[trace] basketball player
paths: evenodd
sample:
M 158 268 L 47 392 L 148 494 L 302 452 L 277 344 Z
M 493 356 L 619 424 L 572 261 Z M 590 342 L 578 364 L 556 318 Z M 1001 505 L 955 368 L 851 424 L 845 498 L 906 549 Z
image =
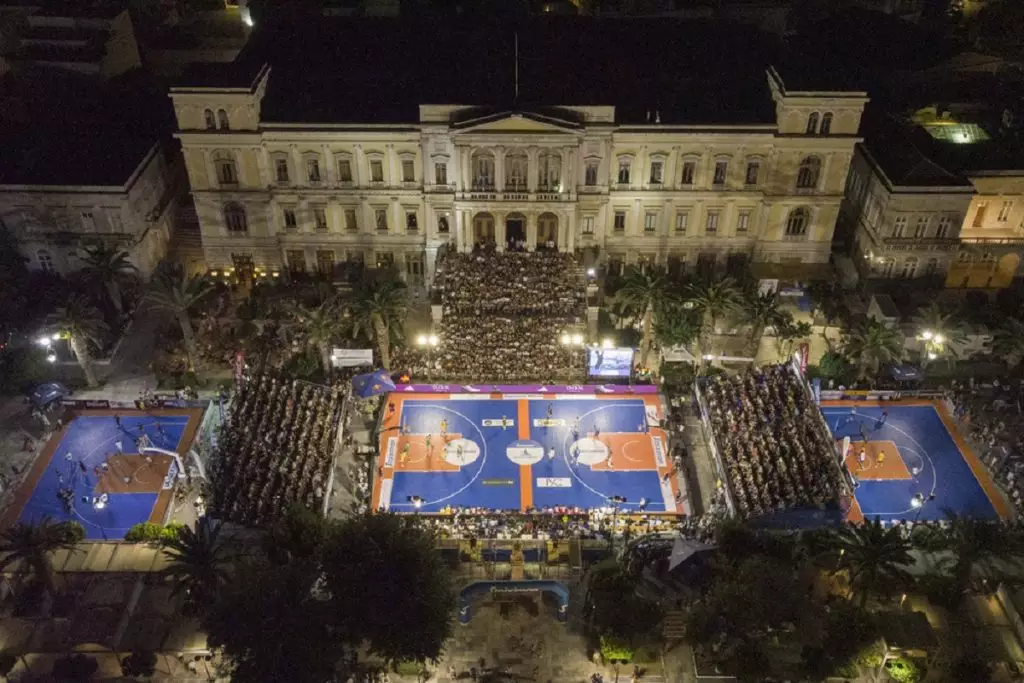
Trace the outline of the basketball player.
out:
M 866 461 L 867 459 L 866 454 L 866 450 L 862 448 L 859 452 L 858 457 L 860 468 L 863 471 L 866 467 Z
M 448 423 L 446 419 L 442 419 L 440 422 L 440 432 L 442 440 L 446 437 Z
M 612 450 L 609 447 L 609 455 L 607 461 L 607 466 L 609 470 L 614 469 L 613 458 L 614 454 Z
M 428 451 L 428 452 L 432 452 L 431 435 L 427 434 L 425 438 L 425 445 Z
M 404 468 L 406 462 L 408 458 L 410 450 L 410 444 L 406 443 L 403 448 L 400 455 L 400 466 Z
M 509 423 L 508 419 L 504 414 L 501 419 L 501 426 L 503 430 L 503 431 L 507 430 Z
M 884 462 L 885 456 L 884 451 L 880 450 L 876 457 L 876 463 L 878 467 L 882 467 Z

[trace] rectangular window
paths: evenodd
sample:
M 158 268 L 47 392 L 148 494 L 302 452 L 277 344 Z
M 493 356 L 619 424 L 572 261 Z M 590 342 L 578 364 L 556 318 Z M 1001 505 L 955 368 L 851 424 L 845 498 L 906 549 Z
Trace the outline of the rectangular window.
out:
M 339 182 L 346 183 L 350 183 L 353 181 L 352 166 L 351 160 L 347 159 L 340 159 L 338 162 L 338 170 Z
M 113 213 L 109 215 L 110 228 L 112 232 L 119 233 L 123 231 L 123 222 L 121 216 Z
M 375 209 L 375 224 L 377 232 L 387 232 L 388 228 L 387 217 L 387 209 Z
M 422 278 L 424 271 L 423 257 L 418 254 L 407 254 L 406 259 L 406 270 L 408 275 L 414 278 Z
M 228 185 L 237 183 L 234 164 L 230 161 L 225 160 L 217 162 L 217 173 L 219 182 L 224 185 Z
M 286 253 L 287 264 L 290 271 L 294 273 L 300 273 L 305 271 L 306 269 L 305 255 L 303 250 L 288 250 Z
M 599 168 L 599 162 L 593 161 L 587 161 L 585 169 L 585 186 L 592 187 L 598 185 L 597 181 Z
M 394 257 L 392 252 L 376 252 L 376 262 L 378 268 L 386 268 L 391 267 L 394 263 Z
M 435 172 L 435 184 L 438 185 L 444 186 L 448 184 L 447 179 L 447 166 L 444 162 L 439 162 L 434 164 Z
M 412 211 L 406 212 L 406 230 L 410 233 L 414 233 L 418 231 L 418 221 L 416 212 Z
M 706 234 L 711 235 L 717 234 L 720 212 L 717 210 L 708 210 L 706 217 L 706 222 L 705 226 L 706 230 Z
M 316 184 L 321 182 L 321 179 L 319 165 L 319 161 L 314 158 L 306 159 L 307 178 L 311 184 Z
M 95 220 L 93 212 L 89 211 L 84 211 L 79 214 L 83 231 L 95 231 Z
M 928 225 L 930 220 L 929 216 L 926 215 L 917 217 L 915 225 L 914 237 L 920 239 L 926 237 Z
M 277 158 L 275 161 L 275 175 L 277 183 L 285 183 L 289 182 L 289 176 L 288 163 L 286 158 Z
M 984 226 L 985 216 L 987 209 L 987 204 L 980 204 L 977 209 L 976 213 L 973 220 L 972 226 L 976 228 L 980 228 Z
M 745 185 L 750 186 L 755 186 L 758 184 L 759 164 L 757 161 L 750 161 L 747 165 L 745 177 Z
M 996 219 L 1000 222 L 1004 222 L 1008 221 L 1011 212 L 1013 207 L 1013 201 L 1003 201 L 1001 205 L 999 213 Z
M 351 208 L 346 208 L 344 211 L 345 228 L 347 232 L 358 232 L 357 214 L 355 209 Z
M 682 184 L 685 186 L 692 186 L 695 180 L 696 162 L 694 161 L 685 161 L 683 165 L 682 174 Z
M 650 169 L 650 184 L 662 184 L 663 180 L 663 172 L 664 166 L 662 161 L 652 161 Z
M 904 215 L 900 215 L 895 218 L 892 232 L 892 236 L 898 238 L 904 237 L 908 221 L 908 217 Z
M 325 207 L 314 207 L 313 212 L 315 227 L 316 231 L 328 231 L 328 226 Z
M 713 184 L 717 186 L 725 185 L 728 167 L 728 162 L 723 160 L 721 161 L 716 161 L 714 169 Z
M 656 212 L 646 212 L 644 219 L 644 233 L 652 233 L 656 232 L 658 215 Z
M 619 164 L 617 180 L 618 184 L 629 184 L 630 180 L 630 170 L 631 164 L 629 160 L 620 160 Z
M 947 215 L 942 215 L 939 220 L 936 232 L 936 238 L 947 238 L 952 222 L 951 216 Z
M 404 183 L 411 183 L 415 182 L 414 160 L 404 159 L 402 162 L 402 178 Z
M 285 228 L 291 230 L 297 229 L 297 219 L 295 209 L 287 208 L 283 210 L 283 219 Z
M 446 214 L 439 214 L 438 219 L 437 230 L 439 234 L 449 234 L 450 230 L 450 217 Z
M 582 235 L 594 235 L 594 230 L 595 218 L 592 216 L 584 216 L 582 224 Z
M 384 179 L 383 174 L 383 162 L 380 160 L 371 160 L 370 162 L 371 182 L 383 182 Z
M 751 210 L 742 210 L 738 212 L 736 231 L 737 235 L 744 235 L 748 233 L 749 229 L 751 214 Z
M 317 269 L 320 274 L 326 276 L 332 276 L 334 272 L 334 264 L 335 256 L 333 250 L 318 250 L 316 253 L 317 265 Z
M 684 212 L 680 212 L 676 214 L 675 221 L 675 233 L 678 235 L 685 235 L 688 225 L 688 213 Z
M 626 215 L 625 211 L 616 211 L 614 215 L 614 222 L 613 229 L 615 233 L 624 233 L 626 225 Z

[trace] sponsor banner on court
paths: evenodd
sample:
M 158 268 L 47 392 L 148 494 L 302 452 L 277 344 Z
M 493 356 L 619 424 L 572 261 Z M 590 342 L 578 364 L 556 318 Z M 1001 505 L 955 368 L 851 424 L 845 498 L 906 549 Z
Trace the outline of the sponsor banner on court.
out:
M 83 409 L 106 409 L 110 408 L 110 401 L 106 400 L 80 400 L 62 399 L 61 404 L 70 408 Z
M 395 437 L 389 437 L 387 447 L 385 458 L 384 467 L 394 468 L 397 450 L 397 443 L 398 439 Z
M 538 427 L 561 427 L 566 425 L 566 421 L 563 419 L 557 419 L 553 418 L 551 419 L 544 418 L 533 420 L 533 426 Z
M 516 394 L 531 395 L 540 394 L 544 395 L 557 394 L 598 395 L 604 394 L 615 395 L 629 395 L 633 394 L 648 395 L 658 394 L 658 387 L 654 385 L 627 385 L 605 384 L 569 385 L 469 385 L 447 384 L 396 384 L 396 392 L 421 393 L 471 394 L 488 393 Z
M 511 428 L 515 426 L 515 419 L 509 418 L 504 420 L 500 419 L 482 419 L 482 426 L 487 427 L 502 427 Z
M 661 438 L 656 436 L 652 437 L 655 458 L 657 467 L 667 467 L 667 461 L 664 446 Z
M 511 487 L 515 485 L 515 481 L 512 479 L 483 479 L 480 483 L 484 486 L 494 486 Z
M 552 398 L 542 394 L 504 394 L 503 398 L 511 400 L 539 400 L 547 398 Z
M 571 488 L 572 484 L 570 478 L 536 478 L 536 484 L 538 488 Z

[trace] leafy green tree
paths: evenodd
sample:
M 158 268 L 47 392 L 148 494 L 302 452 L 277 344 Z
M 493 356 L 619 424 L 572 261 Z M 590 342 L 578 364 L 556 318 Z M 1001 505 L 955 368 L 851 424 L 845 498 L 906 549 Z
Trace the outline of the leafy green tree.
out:
M 406 285 L 392 273 L 387 276 L 367 279 L 355 293 L 355 299 L 350 305 L 350 311 L 353 317 L 353 337 L 357 337 L 361 333 L 365 333 L 376 344 L 382 367 L 386 369 L 390 367 L 390 353 L 392 334 L 400 335 L 404 323 L 408 304 L 408 295 Z
M 199 355 L 191 319 L 191 314 L 197 305 L 215 291 L 214 285 L 204 277 L 186 278 L 183 268 L 164 262 L 151 281 L 146 300 L 154 309 L 174 316 L 181 330 L 189 363 L 189 370 L 195 371 L 199 365 Z
M 186 609 L 194 613 L 201 614 L 214 604 L 227 580 L 228 558 L 219 537 L 222 526 L 205 517 L 197 521 L 194 529 L 186 527 L 181 529 L 177 537 L 166 544 L 162 551 L 169 561 L 166 572 L 175 581 L 172 596 L 184 592 L 186 597 Z
M 949 551 L 950 556 L 945 565 L 954 582 L 956 593 L 962 597 L 970 586 L 975 567 L 996 560 L 1014 560 L 1024 554 L 1019 535 L 1000 520 L 984 519 L 960 515 L 949 509 L 944 509 L 948 524 L 934 530 L 933 537 L 939 548 Z
M 588 586 L 585 600 L 589 623 L 599 636 L 632 646 L 652 632 L 658 625 L 663 617 L 660 607 L 637 596 L 636 591 L 636 580 L 626 573 L 618 562 L 610 560 L 593 567 L 588 577 Z
M 108 296 L 118 315 L 123 314 L 124 310 L 121 286 L 137 273 L 137 269 L 129 260 L 128 252 L 102 244 L 87 248 L 78 256 L 84 263 L 82 270 L 83 274 L 90 280 L 101 285 L 106 289 Z
M 840 602 L 830 606 L 826 613 L 819 646 L 805 648 L 802 657 L 806 675 L 813 680 L 821 680 L 827 677 L 838 675 L 837 671 L 844 668 L 857 666 L 859 657 L 878 642 L 879 634 L 878 624 L 871 613 L 861 607 L 849 602 Z M 877 648 L 879 665 L 881 661 L 881 648 Z
M 51 557 L 52 553 L 59 550 L 76 551 L 76 545 L 84 536 L 84 531 L 81 526 L 70 522 L 54 522 L 50 517 L 44 517 L 36 524 L 16 523 L 0 534 L 0 554 L 5 555 L 0 561 L 0 571 L 4 570 L 16 563 L 22 563 L 31 569 L 34 575 L 38 578 L 49 595 L 53 596 L 57 594 Z
M 911 544 L 897 527 L 883 528 L 879 518 L 859 524 L 847 524 L 835 530 L 834 549 L 839 553 L 837 569 L 848 573 L 852 592 L 858 596 L 859 603 L 862 608 L 872 594 L 885 594 L 909 582 L 910 578 L 906 568 L 913 564 L 913 558 L 910 554 Z
M 57 311 L 53 326 L 63 338 L 67 339 L 89 387 L 93 388 L 100 385 L 96 376 L 89 347 L 90 342 L 101 348 L 105 337 L 109 332 L 109 328 L 98 309 L 84 296 L 75 294 L 70 297 L 64 306 Z
M 699 335 L 701 324 L 700 317 L 693 311 L 677 306 L 655 320 L 654 329 L 654 335 L 659 345 L 664 348 L 679 346 L 690 347 Z
M 752 349 L 752 353 L 756 354 L 762 337 L 766 328 L 777 325 L 781 326 L 784 322 L 793 320 L 791 314 L 783 309 L 779 295 L 776 291 L 761 293 L 751 288 L 746 294 L 742 310 L 744 320 L 749 328 L 749 343 Z
M 781 357 L 786 358 L 790 357 L 793 352 L 793 346 L 797 340 L 807 339 L 811 336 L 813 329 L 810 323 L 805 321 L 795 322 L 791 316 L 781 318 L 776 324 L 775 329 L 778 349 Z
M 836 380 L 842 382 L 846 381 L 845 378 L 852 376 L 853 368 L 849 361 L 842 354 L 832 351 L 828 351 L 822 356 L 818 364 L 819 374 L 823 377 Z
M 330 376 L 331 370 L 331 350 L 333 344 L 344 330 L 345 322 L 343 317 L 344 313 L 339 307 L 334 299 L 328 299 L 315 308 L 300 307 L 296 317 L 301 333 L 307 344 L 316 349 L 319 355 L 321 366 L 325 376 Z
M 641 367 L 648 367 L 649 356 L 655 336 L 655 326 L 657 321 L 661 320 L 665 312 L 673 306 L 677 300 L 671 288 L 671 282 L 664 269 L 654 268 L 641 269 L 632 265 L 627 271 L 615 296 L 618 303 L 625 309 L 637 314 L 641 322 L 641 339 L 639 363 Z
M 810 300 L 812 309 L 823 317 L 825 321 L 822 334 L 827 334 L 829 326 L 839 323 L 842 318 L 849 316 L 849 311 L 846 305 L 843 291 L 835 281 L 815 281 L 808 286 L 806 292 Z
M 920 309 L 913 319 L 915 329 L 925 342 L 925 360 L 930 360 L 929 354 L 933 354 L 937 357 L 944 357 L 951 365 L 958 357 L 958 348 L 964 345 L 967 340 L 966 329 L 960 317 L 954 312 L 943 307 L 935 301 L 927 306 Z
M 6 228 L 0 226 L 0 300 L 0 346 L 7 342 L 7 335 L 25 326 L 29 312 L 28 308 L 29 292 L 26 286 L 29 273 L 26 266 L 27 260 L 20 253 L 17 242 Z
M 701 354 L 710 351 L 710 337 L 717 333 L 717 324 L 720 319 L 736 312 L 741 303 L 741 293 L 734 279 L 727 277 L 719 280 L 707 279 L 693 284 L 689 287 L 687 295 L 687 304 L 700 315 L 701 323 L 701 330 L 698 338 Z
M 900 360 L 903 355 L 903 336 L 899 330 L 890 328 L 876 320 L 867 319 L 849 331 L 843 343 L 843 350 L 846 356 L 852 359 L 858 368 L 858 378 L 863 379 L 877 376 L 882 364 Z
M 989 347 L 991 352 L 1013 367 L 1019 367 L 1024 361 L 1024 322 L 1015 317 L 1007 317 L 1002 320 L 1002 324 L 994 331 L 992 340 Z

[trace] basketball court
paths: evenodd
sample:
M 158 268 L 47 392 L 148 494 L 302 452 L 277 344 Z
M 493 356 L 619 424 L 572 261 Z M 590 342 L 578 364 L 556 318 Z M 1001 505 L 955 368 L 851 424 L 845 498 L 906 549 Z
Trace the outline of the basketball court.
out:
M 0 525 L 5 528 L 16 521 L 31 523 L 48 516 L 56 521 L 76 521 L 82 524 L 89 539 L 121 540 L 132 525 L 147 521 L 161 523 L 171 499 L 173 483 L 178 474 L 178 467 L 173 456 L 156 453 L 139 454 L 140 448 L 148 445 L 186 455 L 202 419 L 202 409 L 115 410 L 82 410 L 51 437 L 37 460 L 13 503 L 5 512 Z
M 665 412 L 658 396 L 558 395 L 497 393 L 473 394 L 391 394 L 381 428 L 379 466 L 373 492 L 374 508 L 405 512 L 440 512 L 450 507 L 521 511 L 559 507 L 597 508 L 610 506 L 609 497 L 625 497 L 621 510 L 636 514 L 644 499 L 646 513 L 687 513 L 675 476 L 664 477 L 670 470 L 667 439 L 659 424 Z
M 844 458 L 845 465 L 858 483 L 848 519 L 854 521 L 877 517 L 884 521 L 941 520 L 947 508 L 959 514 L 982 518 L 1010 517 L 1009 508 L 980 461 L 957 434 L 951 418 L 942 404 L 929 401 L 901 402 L 823 401 L 821 409 L 829 428 L 837 440 L 837 453 L 846 436 L 851 441 Z M 915 499 L 924 503 L 915 507 Z

